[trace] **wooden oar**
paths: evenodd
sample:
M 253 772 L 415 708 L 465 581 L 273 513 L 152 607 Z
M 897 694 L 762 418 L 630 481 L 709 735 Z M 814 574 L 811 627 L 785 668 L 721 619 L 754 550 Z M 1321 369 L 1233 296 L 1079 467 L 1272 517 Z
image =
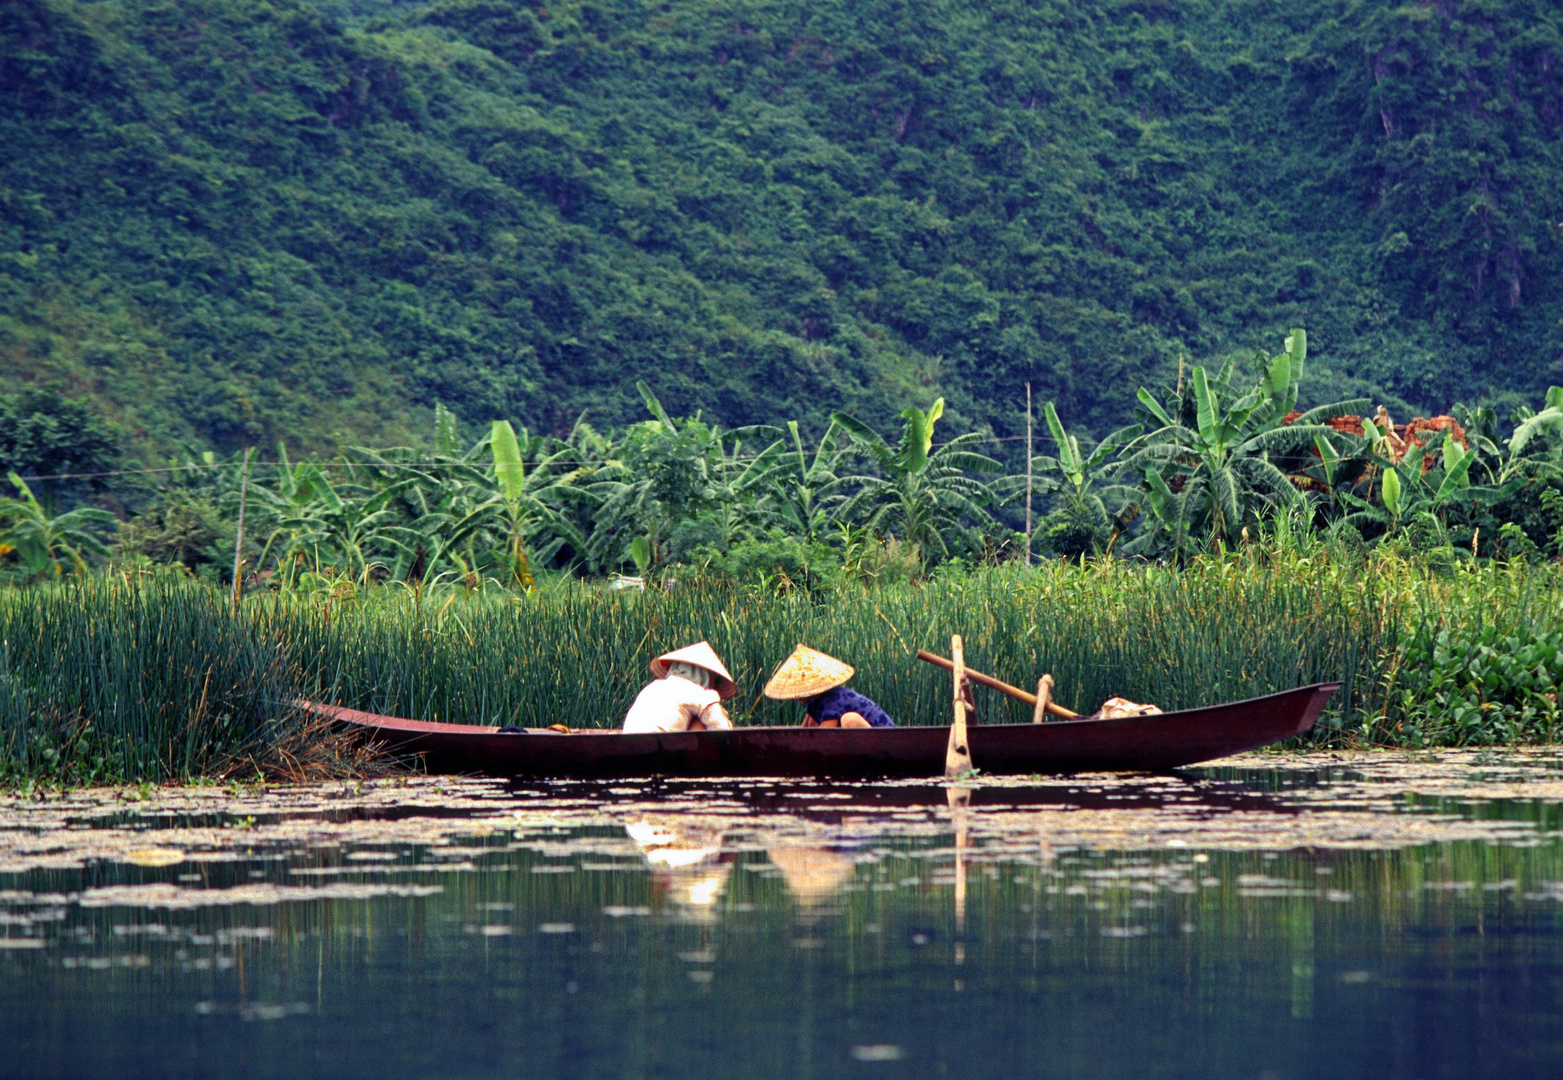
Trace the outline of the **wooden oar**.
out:
M 972 771 L 972 762 L 967 735 L 965 692 L 966 673 L 964 669 L 962 641 L 958 634 L 951 638 L 952 661 L 950 668 L 953 673 L 953 718 L 947 746 L 945 774 L 947 778 Z
M 965 677 L 969 680 L 999 691 L 1015 698 L 1029 705 L 1035 706 L 1038 699 L 1035 695 L 997 679 L 968 668 L 964 668 Z M 953 661 L 920 649 L 916 654 L 917 658 L 948 670 L 953 670 Z M 1045 705 L 1045 712 L 1067 719 L 1077 719 L 1081 715 L 1048 699 Z

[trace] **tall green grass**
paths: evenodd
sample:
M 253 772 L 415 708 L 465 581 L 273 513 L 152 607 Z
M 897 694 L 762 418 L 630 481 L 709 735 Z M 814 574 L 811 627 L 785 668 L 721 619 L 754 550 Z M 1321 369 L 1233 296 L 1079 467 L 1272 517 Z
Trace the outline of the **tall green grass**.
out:
M 277 741 L 270 722 L 286 712 L 286 703 L 301 682 L 288 650 L 249 615 L 231 616 L 220 592 L 192 586 L 139 589 L 105 579 L 62 588 L 0 591 L 0 768 L 32 777 L 59 777 L 77 780 L 160 779 L 208 774 L 226 768 L 247 753 L 266 753 Z
M 318 595 L 259 594 L 232 612 L 223 593 L 179 583 L 140 585 L 109 577 L 58 588 L 0 592 L 0 768 L 22 777 L 157 779 L 219 774 L 298 757 L 321 740 L 289 704 L 301 695 L 394 715 L 486 724 L 616 726 L 648 676 L 647 661 L 661 651 L 704 638 L 724 657 L 740 688 L 729 709 L 739 724 L 795 724 L 799 706 L 765 700 L 759 692 L 775 665 L 801 640 L 855 665 L 854 687 L 875 698 L 902 724 L 948 723 L 948 675 L 913 658 L 919 647 L 943 653 L 958 632 L 971 666 L 1028 688 L 1045 671 L 1056 676 L 1058 700 L 1083 712 L 1118 694 L 1171 709 L 1262 694 L 1313 681 L 1341 680 L 1320 738 L 1411 744 L 1536 741 L 1555 737 L 1557 712 L 1556 664 L 1563 628 L 1554 570 L 1487 567 L 1440 572 L 1389 557 L 1350 560 L 1257 551 L 1201 560 L 1177 570 L 1110 561 L 948 572 L 929 582 L 813 597 L 725 585 L 685 585 L 671 592 L 614 592 L 580 582 L 560 582 L 531 593 L 445 591 L 416 595 L 396 587 L 340 588 Z M 980 690 L 987 722 L 1029 720 L 1025 706 Z
M 496 724 L 560 721 L 575 726 L 615 726 L 648 677 L 647 662 L 661 650 L 708 639 L 733 671 L 740 689 L 729 709 L 738 723 L 793 723 L 799 719 L 798 705 L 768 701 L 759 692 L 775 666 L 800 640 L 837 655 L 859 669 L 852 685 L 879 701 L 902 723 L 948 723 L 948 674 L 914 659 L 919 647 L 947 654 L 951 634 L 960 633 L 970 665 L 1026 686 L 1053 672 L 1061 700 L 1085 711 L 1117 693 L 1175 708 L 1334 678 L 1348 679 L 1347 708 L 1363 695 L 1363 665 L 1375 670 L 1384 643 L 1372 599 L 1265 574 L 1209 572 L 1149 573 L 1106 564 L 1087 570 L 991 571 L 815 602 L 801 596 L 776 597 L 749 590 L 684 588 L 672 593 L 611 593 L 579 583 L 538 595 L 421 605 L 375 601 L 337 612 L 331 623 L 284 602 L 274 608 L 301 660 L 338 698 L 377 712 Z M 981 703 L 994 720 L 1029 720 L 1028 708 L 995 693 Z

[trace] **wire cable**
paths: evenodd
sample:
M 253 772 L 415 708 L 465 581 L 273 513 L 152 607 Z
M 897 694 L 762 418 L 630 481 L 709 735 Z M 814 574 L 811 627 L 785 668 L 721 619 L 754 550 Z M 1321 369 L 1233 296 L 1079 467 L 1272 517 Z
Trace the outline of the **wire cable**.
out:
M 232 460 L 221 462 L 190 462 L 184 465 L 150 468 L 108 470 L 93 472 L 42 474 L 20 476 L 25 481 L 48 481 L 74 479 L 98 479 L 112 477 L 163 474 L 228 468 L 239 464 Z M 364 468 L 369 469 L 400 468 L 435 469 L 450 468 L 487 468 L 489 463 L 449 461 L 397 462 L 358 462 L 338 461 L 309 461 L 314 467 L 338 469 Z M 525 462 L 530 468 L 540 465 L 570 465 L 584 467 L 604 463 L 571 459 Z M 964 440 L 969 444 L 983 444 L 1022 441 L 1027 437 L 1023 436 L 989 437 Z M 734 463 L 758 460 L 763 454 L 724 456 L 723 461 Z M 251 468 L 282 466 L 282 461 L 251 461 Z M 1037 435 L 1037 440 L 1054 442 L 1051 436 Z M 952 444 L 948 443 L 934 443 L 935 450 Z

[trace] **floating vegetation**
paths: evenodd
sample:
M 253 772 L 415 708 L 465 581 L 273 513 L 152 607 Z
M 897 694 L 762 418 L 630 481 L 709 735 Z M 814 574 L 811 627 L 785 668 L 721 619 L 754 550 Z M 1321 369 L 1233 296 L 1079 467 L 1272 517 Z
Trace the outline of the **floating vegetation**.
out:
M 102 860 L 151 869 L 199 867 L 265 858 L 277 863 L 279 880 L 361 878 L 366 885 L 394 877 L 479 873 L 510 851 L 530 852 L 527 874 L 555 877 L 701 865 L 720 853 L 769 853 L 764 870 L 797 878 L 799 895 L 838 891 L 863 861 L 827 852 L 847 840 L 859 852 L 881 839 L 918 840 L 926 858 L 949 858 L 951 830 L 961 829 L 970 860 L 1046 863 L 1069 851 L 1235 852 L 1299 848 L 1390 850 L 1431 843 L 1468 842 L 1527 845 L 1563 832 L 1563 755 L 1462 750 L 1424 756 L 1392 751 L 1245 754 L 1220 767 L 1168 775 L 1092 774 L 1067 778 L 986 780 L 958 788 L 922 781 L 818 785 L 772 782 L 668 781 L 611 797 L 603 785 L 420 777 L 236 791 L 215 787 L 161 788 L 148 800 L 127 801 L 123 789 L 81 789 L 44 800 L 0 795 L 0 874 L 80 870 Z M 1254 791 L 1255 776 L 1296 778 L 1270 792 Z M 1191 858 L 1170 874 L 1185 875 L 1199 864 Z M 1269 887 L 1258 878 L 1238 883 L 1245 888 Z M 177 895 L 146 893 L 160 903 Z

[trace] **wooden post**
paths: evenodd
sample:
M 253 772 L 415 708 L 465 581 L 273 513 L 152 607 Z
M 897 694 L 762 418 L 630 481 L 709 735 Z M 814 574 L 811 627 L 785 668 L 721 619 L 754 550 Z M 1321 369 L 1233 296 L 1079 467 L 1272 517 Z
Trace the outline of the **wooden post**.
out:
M 242 563 L 242 545 L 247 485 L 248 468 L 253 448 L 246 448 L 241 473 L 241 489 L 235 547 L 232 586 L 232 602 L 236 609 L 242 597 L 242 579 L 241 575 Z
M 1036 697 L 1036 702 L 1033 715 L 1033 723 L 1041 724 L 1044 720 L 1054 681 L 1050 674 L 1046 674 L 1038 681 Z
M 953 682 L 953 718 L 947 748 L 945 773 L 948 778 L 973 770 L 967 735 L 965 687 L 966 682 L 962 641 L 958 634 L 951 638 Z
M 1029 380 L 1026 384 L 1026 401 L 1027 417 L 1026 436 L 1027 440 L 1026 457 L 1025 543 L 1025 562 L 1029 566 L 1032 560 L 1032 503 L 1033 481 L 1033 420 L 1031 386 Z

